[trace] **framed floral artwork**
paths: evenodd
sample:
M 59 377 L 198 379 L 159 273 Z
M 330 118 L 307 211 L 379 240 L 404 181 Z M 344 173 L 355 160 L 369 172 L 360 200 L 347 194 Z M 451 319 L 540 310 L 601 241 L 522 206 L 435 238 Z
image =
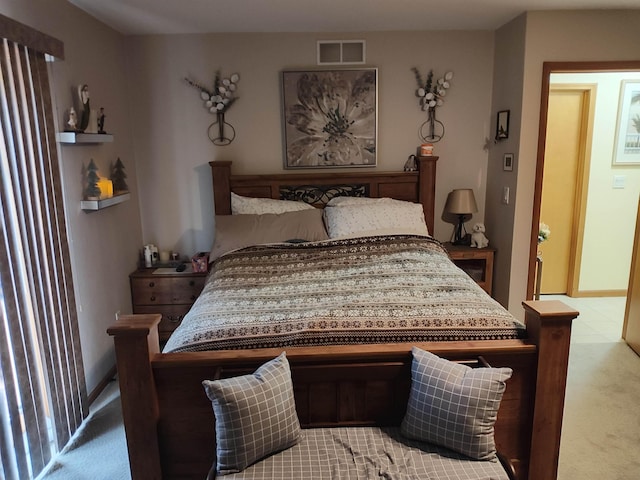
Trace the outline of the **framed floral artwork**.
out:
M 377 68 L 362 68 L 361 69 L 299 70 L 282 72 L 284 132 L 285 151 L 284 166 L 288 169 L 350 167 L 375 167 L 377 162 Z
M 622 80 L 621 87 L 616 129 L 615 140 L 612 165 L 640 165 L 640 81 L 636 81 Z

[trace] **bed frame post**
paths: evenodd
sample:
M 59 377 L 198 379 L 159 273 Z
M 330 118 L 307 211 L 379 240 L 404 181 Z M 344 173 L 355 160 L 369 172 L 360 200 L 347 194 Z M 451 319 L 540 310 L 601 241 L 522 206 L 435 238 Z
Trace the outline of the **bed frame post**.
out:
M 122 406 L 132 479 L 146 479 L 161 480 L 162 476 L 157 426 L 159 416 L 158 399 L 150 361 L 153 356 L 159 353 L 159 340 L 157 327 L 161 319 L 161 314 L 151 314 L 147 315 L 130 315 L 120 316 L 117 322 L 106 331 L 114 338 Z
M 426 222 L 430 234 L 433 234 L 434 230 L 435 193 L 436 173 L 436 163 L 439 157 L 437 156 L 417 156 L 417 163 L 419 174 L 419 202 L 422 203 Z
M 525 321 L 530 338 L 538 345 L 538 361 L 535 389 L 535 399 L 528 480 L 551 480 L 557 478 L 557 473 L 567 374 L 572 320 L 580 313 L 558 301 L 525 301 L 523 305 L 525 312 Z
M 230 185 L 231 169 L 232 161 L 211 161 L 209 163 L 212 170 L 212 177 L 214 201 L 215 214 L 222 215 L 231 215 Z

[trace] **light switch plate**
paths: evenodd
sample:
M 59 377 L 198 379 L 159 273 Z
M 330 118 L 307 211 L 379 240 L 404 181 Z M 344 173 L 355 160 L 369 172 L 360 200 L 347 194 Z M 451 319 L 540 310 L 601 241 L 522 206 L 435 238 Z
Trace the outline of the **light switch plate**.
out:
M 625 187 L 626 180 L 626 176 L 624 175 L 614 175 L 613 178 L 613 188 L 616 189 L 624 189 Z

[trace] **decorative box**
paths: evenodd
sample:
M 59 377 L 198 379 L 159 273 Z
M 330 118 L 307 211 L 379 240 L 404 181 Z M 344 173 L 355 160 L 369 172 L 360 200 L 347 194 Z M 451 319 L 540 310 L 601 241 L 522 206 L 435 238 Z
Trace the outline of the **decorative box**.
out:
M 193 272 L 208 272 L 209 256 L 209 252 L 200 252 L 191 257 Z

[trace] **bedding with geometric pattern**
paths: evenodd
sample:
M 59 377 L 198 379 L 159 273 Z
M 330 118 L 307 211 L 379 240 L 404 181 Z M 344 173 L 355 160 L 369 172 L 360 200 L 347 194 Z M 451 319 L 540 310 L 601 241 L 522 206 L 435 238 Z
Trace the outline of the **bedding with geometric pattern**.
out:
M 215 261 L 202 293 L 166 344 L 164 352 L 299 346 L 524 338 L 526 328 L 451 261 L 444 247 L 432 237 L 413 235 L 390 235 L 308 242 L 297 242 L 250 246 L 225 254 Z

